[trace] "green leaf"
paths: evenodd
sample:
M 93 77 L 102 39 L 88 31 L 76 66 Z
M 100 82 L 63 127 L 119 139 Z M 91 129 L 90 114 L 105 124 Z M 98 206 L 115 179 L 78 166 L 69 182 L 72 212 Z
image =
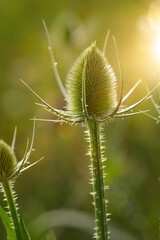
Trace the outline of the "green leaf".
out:
M 16 236 L 14 230 L 12 226 L 12 222 L 8 215 L 7 214 L 1 206 L 0 207 L 0 216 L 5 227 L 7 234 L 7 239 L 10 240 L 16 240 Z
M 22 238 L 24 240 L 31 240 L 30 236 L 29 235 L 28 231 L 24 223 L 22 213 L 22 209 L 20 212 L 20 226 Z

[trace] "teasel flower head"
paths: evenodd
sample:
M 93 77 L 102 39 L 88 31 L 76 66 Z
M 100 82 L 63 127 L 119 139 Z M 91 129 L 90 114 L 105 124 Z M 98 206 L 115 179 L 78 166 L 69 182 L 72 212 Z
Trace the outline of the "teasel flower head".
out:
M 32 151 L 33 151 L 33 145 L 35 129 L 35 121 L 34 121 L 32 138 L 31 143 L 29 148 L 29 140 L 27 140 L 27 143 L 25 152 L 23 157 L 22 160 L 18 161 L 17 159 L 14 151 L 15 145 L 16 136 L 17 128 L 15 128 L 14 134 L 12 142 L 12 144 L 10 147 L 5 141 L 1 140 L 0 141 L 0 183 L 3 183 L 4 181 L 13 180 L 18 176 L 24 171 L 34 165 L 39 161 L 42 159 L 42 158 L 35 162 L 31 164 L 28 161 Z
M 116 78 L 112 68 L 109 64 L 103 53 L 97 48 L 96 43 L 92 43 L 91 46 L 84 50 L 80 56 L 75 62 L 68 73 L 66 81 L 67 103 L 66 109 L 70 112 L 76 114 L 83 114 L 86 104 L 86 109 L 89 117 L 95 116 L 100 118 L 100 117 L 105 115 L 106 113 L 110 113 L 116 107 L 117 101 Z
M 17 160 L 14 152 L 9 145 L 2 140 L 0 140 L 0 178 L 3 179 L 1 178 L 6 178 L 11 175 L 12 175 L 12 174 L 17 163 Z
M 112 68 L 109 64 L 107 58 L 105 57 L 105 53 L 109 32 L 107 35 L 104 46 L 103 51 L 101 51 L 97 48 L 96 43 L 93 43 L 87 48 L 82 52 L 75 62 L 71 67 L 67 75 L 66 80 L 66 89 L 63 85 L 58 71 L 53 52 L 52 45 L 48 30 L 44 21 L 43 22 L 48 40 L 49 47 L 48 47 L 51 59 L 53 69 L 57 82 L 66 102 L 65 111 L 57 109 L 53 107 L 44 100 L 21 79 L 24 85 L 39 99 L 41 103 L 35 103 L 42 107 L 49 112 L 54 115 L 58 119 L 35 119 L 41 121 L 74 123 L 84 123 L 88 120 L 93 118 L 102 123 L 107 122 L 115 118 L 121 118 L 136 115 L 147 112 L 148 110 L 134 112 L 133 110 L 150 96 L 154 91 L 160 84 L 159 83 L 141 99 L 137 102 L 131 105 L 123 107 L 123 104 L 140 83 L 141 79 L 137 82 L 125 96 L 123 94 L 123 80 L 120 62 L 115 38 L 113 37 L 114 42 L 115 46 L 119 69 L 120 74 L 120 83 L 117 88 L 118 82 L 116 78 L 115 74 Z M 117 89 L 120 89 L 119 94 Z

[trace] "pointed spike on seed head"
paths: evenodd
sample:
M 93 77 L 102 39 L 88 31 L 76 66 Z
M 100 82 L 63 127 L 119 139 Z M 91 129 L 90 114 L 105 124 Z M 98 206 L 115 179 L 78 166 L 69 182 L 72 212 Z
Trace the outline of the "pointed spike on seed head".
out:
M 84 50 L 81 55 L 77 59 L 71 68 L 67 76 L 66 83 L 66 89 L 68 97 L 67 102 L 66 109 L 78 115 L 83 113 L 84 107 L 81 100 L 85 95 L 85 102 L 87 106 L 87 112 L 90 117 L 94 115 L 96 117 L 100 117 L 104 115 L 113 111 L 117 105 L 116 77 L 112 69 L 104 55 L 101 51 L 97 48 L 96 43 L 92 43 L 91 46 Z M 83 89 L 85 89 L 85 93 L 82 97 Z M 83 82 L 86 86 L 83 88 Z

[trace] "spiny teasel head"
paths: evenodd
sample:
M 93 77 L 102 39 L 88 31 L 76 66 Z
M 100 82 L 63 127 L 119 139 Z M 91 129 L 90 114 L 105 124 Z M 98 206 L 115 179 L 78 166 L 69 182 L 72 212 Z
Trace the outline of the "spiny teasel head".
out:
M 120 61 L 115 38 L 113 37 L 119 68 L 120 82 L 119 90 L 117 95 L 117 81 L 113 70 L 109 64 L 105 56 L 105 52 L 109 33 L 107 35 L 102 53 L 97 47 L 95 43 L 91 44 L 91 46 L 85 49 L 77 59 L 69 71 L 66 78 L 66 89 L 64 87 L 59 74 L 52 47 L 52 42 L 46 25 L 43 19 L 43 23 L 46 33 L 49 46 L 48 48 L 50 55 L 54 74 L 60 89 L 65 99 L 66 103 L 65 110 L 57 109 L 53 107 L 42 98 L 25 82 L 21 79 L 22 83 L 32 92 L 41 103 L 35 103 L 52 114 L 58 119 L 37 119 L 35 120 L 44 121 L 66 123 L 72 124 L 83 123 L 90 119 L 94 119 L 101 124 L 109 121 L 114 118 L 122 118 L 140 114 L 147 112 L 148 110 L 133 112 L 134 109 L 149 97 L 160 84 L 160 82 L 142 98 L 134 104 L 127 106 L 122 105 L 137 87 L 141 81 L 141 79 L 135 84 L 125 96 L 123 96 L 123 78 Z
M 0 179 L 6 179 L 13 174 L 15 167 L 17 163 L 17 160 L 14 152 L 9 145 L 2 140 L 0 140 Z
M 36 164 L 36 163 L 42 159 L 42 158 L 32 163 L 29 163 L 28 161 L 31 154 L 33 150 L 33 146 L 35 130 L 35 120 L 33 126 L 33 131 L 32 138 L 30 146 L 29 145 L 29 139 L 27 142 L 26 149 L 23 158 L 19 161 L 17 161 L 14 150 L 16 137 L 17 128 L 15 128 L 14 134 L 12 142 L 12 145 L 10 146 L 5 142 L 2 140 L 0 140 L 0 183 L 2 183 L 7 180 L 13 180 L 22 173 L 22 172 Z
M 66 109 L 73 114 L 82 114 L 84 111 L 84 107 L 86 107 L 89 116 L 101 117 L 102 116 L 111 113 L 115 108 L 117 104 L 116 79 L 115 75 L 112 69 L 103 53 L 97 48 L 94 42 L 91 46 L 84 50 L 80 56 L 77 59 L 71 68 L 67 76 L 66 83 L 66 90 L 68 98 L 67 99 L 67 104 Z

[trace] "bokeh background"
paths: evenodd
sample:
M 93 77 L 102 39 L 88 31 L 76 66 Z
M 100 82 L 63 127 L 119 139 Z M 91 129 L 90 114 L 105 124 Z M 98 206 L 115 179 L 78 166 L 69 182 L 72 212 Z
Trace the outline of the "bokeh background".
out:
M 96 39 L 98 47 L 102 49 L 108 28 L 111 32 L 106 53 L 107 57 L 119 79 L 118 66 L 112 36 L 116 37 L 122 68 L 125 86 L 125 94 L 141 77 L 143 81 L 128 100 L 126 104 L 134 103 L 146 94 L 146 85 L 151 89 L 160 78 L 160 2 L 148 0 L 91 0 L 42 0 L 0 0 L 0 138 L 11 144 L 15 124 L 18 128 L 16 151 L 17 158 L 20 160 L 24 154 L 27 137 L 31 137 L 33 121 L 28 120 L 35 115 L 41 118 L 52 118 L 49 114 L 33 103 L 37 101 L 19 80 L 21 78 L 25 81 L 42 97 L 54 107 L 63 109 L 65 102 L 54 77 L 47 48 L 47 41 L 41 19 L 45 19 L 52 39 L 55 56 L 58 66 L 59 72 L 64 84 L 67 72 L 77 56 Z M 92 240 L 93 214 L 92 198 L 88 193 L 92 191 L 89 181 L 90 177 L 88 168 L 89 158 L 85 154 L 87 150 L 82 127 L 55 124 L 42 122 L 38 122 L 36 126 L 36 134 L 34 146 L 36 150 L 33 154 L 31 162 L 45 155 L 42 161 L 17 179 L 15 186 L 17 192 L 19 205 L 23 207 L 25 221 L 32 235 L 32 239 L 46 239 L 46 235 L 49 229 L 53 229 L 56 240 L 70 239 L 83 240 Z M 107 170 L 106 184 L 111 188 L 107 193 L 109 202 L 108 210 L 111 214 L 110 228 L 112 240 L 158 240 L 159 231 L 160 203 L 160 187 L 159 183 L 160 169 L 160 125 L 148 117 L 143 115 L 115 121 L 107 125 L 105 129 L 106 140 Z M 156 113 L 150 99 L 136 109 L 151 109 L 151 113 L 156 117 Z M 6 239 L 6 234 L 2 223 L 0 221 L 0 240 Z M 1 192 L 0 203 L 5 208 L 5 204 Z M 155 98 L 158 103 L 157 92 Z

